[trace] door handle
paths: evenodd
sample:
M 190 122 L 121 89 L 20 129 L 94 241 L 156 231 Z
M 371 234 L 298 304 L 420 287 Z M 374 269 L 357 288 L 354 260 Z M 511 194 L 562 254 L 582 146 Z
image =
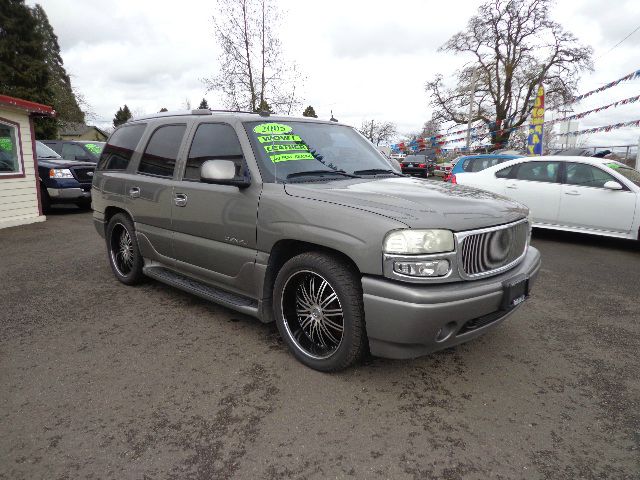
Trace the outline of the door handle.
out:
M 186 194 L 178 193 L 174 195 L 174 201 L 175 205 L 179 207 L 183 207 L 187 205 L 188 198 Z
M 579 192 L 575 191 L 568 191 L 564 193 L 567 195 L 578 196 L 581 194 Z
M 517 189 L 517 186 L 514 184 L 510 184 L 512 185 L 507 185 L 506 188 L 513 189 Z
M 129 196 L 132 198 L 139 198 L 140 196 L 140 188 L 138 187 L 131 187 L 129 190 Z

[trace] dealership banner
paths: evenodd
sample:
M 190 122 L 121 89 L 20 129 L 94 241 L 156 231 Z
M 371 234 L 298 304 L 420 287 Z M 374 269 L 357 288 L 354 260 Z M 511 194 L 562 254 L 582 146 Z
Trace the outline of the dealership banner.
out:
M 544 88 L 541 84 L 538 89 L 532 113 L 532 120 L 529 129 L 527 144 L 528 155 L 542 155 L 543 123 L 544 125 Z

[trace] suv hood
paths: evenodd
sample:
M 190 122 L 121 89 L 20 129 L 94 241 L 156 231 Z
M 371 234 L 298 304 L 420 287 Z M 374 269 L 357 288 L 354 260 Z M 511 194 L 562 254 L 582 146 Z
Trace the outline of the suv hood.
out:
M 285 184 L 286 194 L 296 197 L 311 199 L 363 210 L 392 218 L 403 223 L 412 228 L 444 228 L 456 231 L 461 231 L 493 226 L 518 220 L 527 216 L 528 210 L 525 206 L 501 196 L 488 192 L 468 187 L 407 177 L 395 177 L 391 178 L 342 180 L 326 182 Z
M 91 162 L 78 161 L 50 158 L 38 158 L 37 162 L 39 166 L 50 168 L 59 168 L 80 167 L 78 166 L 95 168 L 97 165 Z

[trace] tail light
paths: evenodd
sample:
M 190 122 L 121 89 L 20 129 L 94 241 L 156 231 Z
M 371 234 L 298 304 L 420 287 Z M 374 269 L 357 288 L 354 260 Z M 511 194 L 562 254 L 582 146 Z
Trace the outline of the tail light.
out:
M 454 174 L 452 175 L 450 175 L 450 177 L 449 181 L 453 184 L 457 184 L 457 182 L 456 175 Z
M 421 163 L 420 165 L 419 163 L 419 168 L 426 168 L 427 165 L 423 163 Z

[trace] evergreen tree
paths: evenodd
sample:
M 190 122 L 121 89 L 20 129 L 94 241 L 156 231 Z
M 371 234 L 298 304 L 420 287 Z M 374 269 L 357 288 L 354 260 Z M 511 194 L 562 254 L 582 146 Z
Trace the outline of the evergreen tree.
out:
M 259 111 L 266 112 L 271 112 L 271 108 L 267 101 L 263 99 L 260 103 L 256 111 L 257 112 L 261 112 Z
M 25 5 L 24 0 L 0 0 L 0 94 L 3 94 L 53 106 L 53 95 L 49 82 L 49 69 L 46 61 L 47 57 L 43 45 L 43 38 L 38 23 L 31 10 Z M 54 119 L 38 119 L 35 123 L 36 138 L 57 138 L 57 126 Z
M 304 111 L 302 115 L 305 117 L 309 117 L 318 118 L 316 113 L 313 107 L 312 106 L 308 106 Z
M 57 114 L 56 119 L 63 122 L 71 122 L 84 123 L 85 118 L 72 87 L 70 78 L 65 69 L 61 55 L 57 37 L 53 29 L 43 8 L 38 3 L 32 9 L 33 15 L 37 22 L 37 29 L 42 36 L 45 55 L 45 62 L 47 63 L 49 74 L 48 86 L 53 95 L 53 106 Z
M 206 99 L 204 98 L 203 98 L 199 105 L 198 109 L 208 109 L 210 108 Z
M 119 108 L 117 112 L 114 117 L 113 122 L 114 128 L 125 123 L 132 118 L 131 112 L 128 106 L 125 103 L 124 107 Z

